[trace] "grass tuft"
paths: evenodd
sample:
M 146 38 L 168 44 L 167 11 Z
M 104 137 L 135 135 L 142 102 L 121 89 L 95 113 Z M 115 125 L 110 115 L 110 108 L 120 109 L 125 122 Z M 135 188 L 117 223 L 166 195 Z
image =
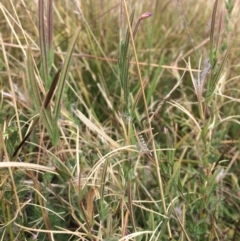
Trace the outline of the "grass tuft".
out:
M 0 200 L 1 240 L 33 240 L 68 241 L 86 240 L 103 241 L 203 240 L 238 241 L 240 236 L 239 165 L 239 135 L 240 129 L 238 49 L 240 5 L 238 1 L 168 0 L 140 1 L 136 4 L 129 0 L 113 1 L 32 1 L 22 0 L 17 4 L 13 1 L 3 0 L 0 4 L 0 74 Z

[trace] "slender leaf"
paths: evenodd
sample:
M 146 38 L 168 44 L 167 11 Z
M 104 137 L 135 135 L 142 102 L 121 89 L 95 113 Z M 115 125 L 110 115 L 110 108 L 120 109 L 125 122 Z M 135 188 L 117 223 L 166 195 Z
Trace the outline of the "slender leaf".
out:
M 60 104 L 62 97 L 67 76 L 68 76 L 69 68 L 72 55 L 75 44 L 80 31 L 80 26 L 75 32 L 75 33 L 72 37 L 68 48 L 65 60 L 63 66 L 61 74 L 59 80 L 59 86 L 57 90 L 56 98 L 55 107 L 53 115 L 53 119 L 56 121 L 58 118 L 60 110 Z
M 216 55 L 215 57 L 215 52 L 216 50 L 214 48 L 214 40 L 215 24 L 217 9 L 218 4 L 218 0 L 216 0 L 214 4 L 212 15 L 211 25 L 210 36 L 210 63 L 212 67 L 215 61 Z
M 119 75 L 121 86 L 123 90 L 124 98 L 124 113 L 128 115 L 130 114 L 129 111 L 129 91 L 130 93 L 128 80 L 129 78 L 129 63 L 131 56 L 130 52 L 129 54 L 130 35 L 130 31 L 131 30 L 127 29 L 125 40 L 120 44 L 120 49 L 119 68 Z M 130 17 L 130 20 L 131 24 L 132 24 L 134 16 L 134 11 L 133 11 Z
M 48 0 L 47 3 L 47 34 L 48 32 L 47 39 L 47 51 L 48 69 L 48 77 L 54 60 L 54 55 L 53 38 L 53 0 Z
M 46 33 L 44 17 L 44 0 L 39 0 L 38 3 L 38 23 L 39 37 L 39 41 L 41 56 L 41 77 L 44 82 L 48 88 L 50 85 L 50 83 L 48 83 L 48 70 L 47 51 L 47 46 Z
M 27 57 L 27 73 L 29 81 L 31 86 L 31 90 L 33 91 L 35 103 L 36 103 L 38 111 L 39 111 L 41 120 L 42 120 L 44 125 L 51 137 L 52 137 L 53 132 L 52 131 L 52 123 L 51 119 L 50 111 L 44 108 L 42 110 L 42 103 L 40 95 L 39 88 L 37 81 L 35 78 L 33 63 L 32 54 L 31 55 L 31 50 L 32 49 L 28 48 Z
M 210 82 L 207 94 L 207 98 L 209 98 L 214 92 L 218 82 L 221 74 L 225 65 L 229 54 L 232 47 L 233 43 L 234 40 L 233 39 L 228 47 L 226 52 L 221 63 L 217 72 L 213 78 L 214 79 Z
M 47 3 L 47 24 L 48 28 L 47 31 L 48 29 L 47 33 L 48 31 L 47 40 L 47 49 L 49 50 L 51 49 L 53 45 L 52 46 L 53 32 L 53 0 L 48 0 Z
M 50 102 L 52 98 L 58 82 L 59 77 L 61 70 L 61 68 L 60 68 L 55 76 L 51 86 L 49 90 L 49 91 L 46 96 L 42 107 L 40 111 L 40 116 L 42 112 L 43 111 L 48 107 Z M 15 157 L 20 149 L 21 149 L 24 144 L 29 137 L 33 130 L 37 124 L 39 120 L 39 117 L 37 117 L 33 123 L 30 129 L 26 135 L 20 143 L 15 150 L 13 154 L 13 157 Z M 27 71 L 31 73 L 27 74 L 32 78 L 34 77 L 34 73 L 29 69 L 32 69 L 32 67 L 31 63 L 28 63 L 29 66 L 28 67 L 29 71 Z M 37 93 L 39 93 L 37 89 L 36 88 Z M 28 77 L 29 79 L 31 78 L 29 77 Z M 29 81 L 30 83 L 32 82 L 30 81 Z M 30 62 L 29 60 L 28 62 Z

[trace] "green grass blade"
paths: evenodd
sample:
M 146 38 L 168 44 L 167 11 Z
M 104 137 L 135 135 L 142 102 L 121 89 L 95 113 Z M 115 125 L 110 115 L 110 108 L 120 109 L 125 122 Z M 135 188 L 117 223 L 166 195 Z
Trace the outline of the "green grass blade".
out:
M 163 71 L 162 66 L 164 59 L 164 55 L 161 55 L 161 57 L 159 61 L 158 66 L 155 73 L 148 86 L 148 90 L 146 96 L 147 94 L 147 102 L 149 105 L 152 96 L 154 92 L 155 91 L 160 78 L 158 77 L 161 75 Z
M 123 51 L 123 57 L 124 57 L 126 58 L 128 54 L 128 52 L 130 41 L 130 31 L 128 27 L 127 30 L 125 40 L 125 45 L 124 45 L 125 47 Z M 134 12 L 135 14 L 134 10 L 133 10 L 130 16 L 130 22 L 132 26 L 134 16 Z
M 61 68 L 60 68 L 55 76 L 51 86 L 48 93 L 47 93 L 46 97 L 44 101 L 43 107 L 41 108 L 40 112 L 44 111 L 44 109 L 48 107 L 51 100 L 53 96 L 53 94 L 56 88 L 59 77 L 61 70 Z M 30 135 L 37 124 L 39 120 L 39 116 L 38 118 L 36 118 L 31 127 L 29 131 L 25 136 L 18 146 L 17 147 L 14 152 L 12 156 L 15 157 L 20 149 L 21 149 L 24 144 Z M 31 64 L 30 63 L 30 68 L 28 67 L 29 70 L 31 68 Z M 56 138 L 57 137 L 53 137 L 52 139 Z M 31 75 L 33 74 L 32 72 Z
M 46 33 L 44 17 L 44 0 L 39 0 L 38 3 L 38 23 L 39 37 L 39 41 L 41 57 L 41 77 L 48 88 L 50 85 L 50 83 L 48 81 L 48 69 L 47 50 L 47 46 Z
M 27 56 L 27 74 L 29 81 L 31 87 L 30 87 L 33 93 L 33 97 L 37 107 L 37 109 L 40 113 L 40 117 L 43 122 L 44 125 L 51 137 L 52 137 L 52 125 L 51 116 L 49 110 L 41 107 L 43 106 L 42 101 L 40 95 L 39 88 L 38 84 L 35 78 L 33 62 L 33 60 L 30 47 L 29 49 L 28 47 Z
M 56 98 L 55 107 L 53 114 L 53 119 L 56 121 L 58 118 L 60 110 L 60 104 L 62 97 L 67 76 L 68 76 L 69 68 L 72 55 L 75 44 L 80 31 L 80 28 L 78 28 L 75 32 L 71 39 L 67 52 L 65 60 L 63 66 L 61 74 L 59 80 L 59 86 L 57 90 Z
M 47 51 L 48 75 L 49 77 L 49 73 L 51 69 L 52 65 L 54 61 L 54 55 L 53 38 L 53 0 L 49 0 L 48 2 L 47 0 L 47 34 L 48 32 L 47 39 Z
M 52 50 L 50 49 L 54 46 L 52 46 L 53 32 L 53 0 L 48 0 L 47 3 L 47 28 L 48 26 L 47 33 L 48 33 L 47 38 L 47 50 Z
M 121 86 L 123 90 L 124 98 L 124 112 L 127 116 L 128 115 L 130 114 L 129 107 L 130 107 L 129 100 L 129 93 L 130 93 L 128 81 L 129 77 L 129 63 L 131 56 L 130 52 L 129 54 L 130 35 L 130 31 L 131 30 L 127 29 L 125 40 L 121 42 L 120 47 L 119 69 L 119 75 Z M 131 14 L 130 19 L 131 24 L 132 26 L 134 15 L 134 10 Z
M 216 49 L 214 49 L 214 40 L 215 24 L 217 10 L 218 0 L 216 0 L 214 4 L 212 15 L 211 23 L 210 36 L 210 60 L 211 66 L 213 66 L 216 58 Z
M 225 65 L 228 58 L 228 56 L 231 50 L 234 40 L 232 40 L 229 45 L 226 52 L 220 65 L 216 74 L 215 75 L 214 77 L 213 75 L 213 80 L 209 83 L 209 87 L 207 91 L 207 98 L 210 98 L 213 94 L 217 85 L 219 79 Z
M 30 47 L 29 46 L 27 53 L 27 76 L 30 87 L 30 90 L 32 94 L 32 97 L 37 107 L 37 110 L 40 110 L 41 108 L 42 103 L 40 94 L 37 82 L 35 78 L 34 67 L 33 63 L 32 54 Z

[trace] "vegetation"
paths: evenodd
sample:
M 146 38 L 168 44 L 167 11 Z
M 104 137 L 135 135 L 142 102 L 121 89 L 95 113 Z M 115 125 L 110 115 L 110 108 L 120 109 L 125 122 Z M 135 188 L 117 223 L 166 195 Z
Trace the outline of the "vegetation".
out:
M 226 0 L 205 1 L 201 0 L 163 0 L 143 1 L 121 0 L 55 1 L 3 0 L 0 4 L 0 82 L 1 88 L 0 97 L 0 223 L 0 240 L 49 240 L 53 241 L 102 240 L 108 241 L 145 240 L 222 240 L 240 241 L 240 185 L 239 136 L 240 132 L 239 77 L 239 25 L 240 1 Z

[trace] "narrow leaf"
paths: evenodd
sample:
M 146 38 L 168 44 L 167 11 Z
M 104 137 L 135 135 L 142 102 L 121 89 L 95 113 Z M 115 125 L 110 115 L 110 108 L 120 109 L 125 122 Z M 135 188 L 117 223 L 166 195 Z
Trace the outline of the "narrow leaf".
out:
M 52 98 L 58 82 L 59 77 L 61 70 L 61 68 L 60 68 L 55 76 L 51 86 L 48 93 L 47 94 L 45 98 L 44 103 L 40 110 L 40 116 L 43 110 L 44 112 L 44 109 L 48 108 L 50 102 Z M 20 149 L 21 149 L 24 144 L 29 137 L 33 130 L 37 124 L 39 120 L 39 117 L 37 117 L 33 123 L 29 131 L 24 138 L 20 143 L 15 150 L 13 154 L 13 157 L 15 157 Z M 28 59 L 28 68 L 29 70 L 32 69 L 32 65 Z M 31 70 L 29 74 L 28 72 L 28 76 L 32 75 L 31 76 L 32 79 L 34 76 L 33 70 L 32 72 Z M 28 58 L 31 56 L 29 52 L 28 54 Z M 32 82 L 30 81 L 29 81 L 30 83 Z
M 67 52 L 65 60 L 63 66 L 61 74 L 59 80 L 59 86 L 57 90 L 57 94 L 56 98 L 55 107 L 53 115 L 53 119 L 56 121 L 58 118 L 60 110 L 60 104 L 62 97 L 63 92 L 67 76 L 68 76 L 69 68 L 72 55 L 75 44 L 80 31 L 80 26 L 76 31 L 74 35 L 72 36 Z
M 219 79 L 223 69 L 225 65 L 229 54 L 233 44 L 234 39 L 233 41 L 233 38 L 229 45 L 225 54 L 217 72 L 213 78 L 213 79 L 209 87 L 209 88 L 208 92 L 207 97 L 210 97 L 214 92 Z
M 53 32 L 53 0 L 48 0 L 47 3 L 47 23 L 48 29 L 47 29 L 48 34 L 47 39 L 47 46 L 48 50 L 51 50 L 52 46 Z
M 53 0 L 48 0 L 47 3 L 47 34 L 47 51 L 48 69 L 48 77 L 54 60 L 54 55 L 53 38 Z
M 38 111 L 39 111 L 41 119 L 42 120 L 44 125 L 51 137 L 52 137 L 52 128 L 50 111 L 41 107 L 43 106 L 40 95 L 39 88 L 37 81 L 35 78 L 33 63 L 33 61 L 30 47 L 28 48 L 27 57 L 27 73 L 31 87 L 31 89 L 33 92 Z
M 122 41 L 121 46 L 120 44 L 120 49 L 119 68 L 119 75 L 121 86 L 123 90 L 124 98 L 124 113 L 128 115 L 129 115 L 129 91 L 130 93 L 128 80 L 129 78 L 129 64 L 131 56 L 131 54 L 129 54 L 130 34 L 130 31 L 128 27 L 126 34 L 125 41 Z M 130 18 L 131 26 L 133 21 L 134 15 L 134 10 L 131 14 Z
M 214 36 L 215 22 L 217 10 L 218 0 L 216 0 L 214 4 L 212 15 L 211 25 L 210 36 L 210 63 L 212 67 L 214 62 L 215 61 L 214 58 Z
M 52 98 L 57 85 L 59 80 L 59 78 L 62 68 L 59 68 L 59 69 L 53 80 L 50 88 L 48 92 L 44 101 L 44 108 L 47 108 Z
M 48 88 L 50 85 L 48 82 L 48 70 L 47 51 L 47 47 L 46 34 L 44 16 L 44 0 L 39 0 L 38 3 L 38 23 L 39 37 L 39 41 L 41 57 L 41 77 L 44 82 Z
M 30 85 L 30 91 L 32 92 L 32 96 L 35 103 L 37 107 L 37 110 L 40 110 L 41 108 L 42 103 L 40 95 L 39 88 L 37 81 L 35 78 L 34 68 L 31 49 L 30 46 L 27 51 L 27 75 L 28 81 Z
M 37 117 L 33 123 L 30 130 L 29 131 L 17 147 L 14 152 L 12 156 L 13 157 L 15 157 L 20 149 L 21 149 L 26 141 L 29 137 L 37 123 L 38 123 L 39 119 L 39 117 Z

